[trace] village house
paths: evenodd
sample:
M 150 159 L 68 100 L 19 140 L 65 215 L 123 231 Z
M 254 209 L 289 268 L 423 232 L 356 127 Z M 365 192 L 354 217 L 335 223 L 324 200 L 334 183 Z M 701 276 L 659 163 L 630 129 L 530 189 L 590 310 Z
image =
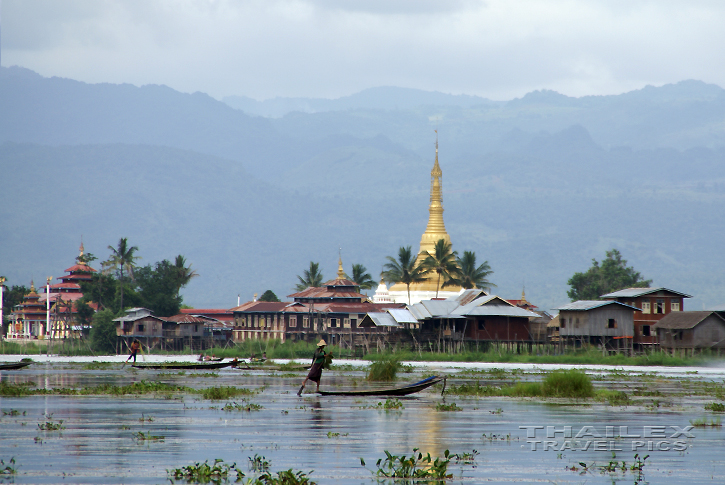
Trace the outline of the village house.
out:
M 472 289 L 445 300 L 423 300 L 408 307 L 412 315 L 421 322 L 421 333 L 420 337 L 421 341 L 435 342 L 439 345 L 448 346 L 466 341 L 475 342 L 501 342 L 510 346 L 533 342 L 529 324 L 530 318 L 539 318 L 538 314 L 512 304 L 504 299 L 494 295 L 488 295 L 484 290 Z
M 725 350 L 725 319 L 717 311 L 689 311 L 671 313 L 660 319 L 653 327 L 657 335 L 662 350 L 670 351 L 674 354 L 676 350 L 694 351 L 698 350 L 709 349 L 715 350 L 719 353 Z
M 579 300 L 558 308 L 559 331 L 558 336 L 562 342 L 575 345 L 587 344 L 600 345 L 611 350 L 632 350 L 634 319 L 634 313 L 640 311 L 639 308 L 612 300 Z
M 649 287 L 647 288 L 628 288 L 600 296 L 602 299 L 615 301 L 635 307 L 640 310 L 634 317 L 633 327 L 633 344 L 636 349 L 641 349 L 658 344 L 657 337 L 651 328 L 660 319 L 672 312 L 679 312 L 684 310 L 684 298 L 692 298 L 689 295 L 662 287 Z
M 253 339 L 267 339 L 311 341 L 321 337 L 325 339 L 329 345 L 339 345 L 344 348 L 353 348 L 364 345 L 364 339 L 374 334 L 390 331 L 376 326 L 370 327 L 359 327 L 366 313 L 384 311 L 390 308 L 404 308 L 404 304 L 392 303 L 371 303 L 365 295 L 358 292 L 359 286 L 346 278 L 341 259 L 338 264 L 337 278 L 329 281 L 318 287 L 308 287 L 302 291 L 291 294 L 292 302 L 265 302 L 255 301 L 247 302 L 230 310 L 234 316 L 234 341 L 238 342 Z

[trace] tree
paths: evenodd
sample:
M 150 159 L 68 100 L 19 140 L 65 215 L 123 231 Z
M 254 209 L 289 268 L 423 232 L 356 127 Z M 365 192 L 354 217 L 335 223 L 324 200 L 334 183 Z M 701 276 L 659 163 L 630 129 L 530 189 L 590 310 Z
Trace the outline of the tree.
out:
M 144 307 L 152 311 L 156 316 L 163 317 L 168 317 L 178 314 L 182 303 L 182 298 L 178 293 L 178 267 L 167 260 L 162 260 L 153 266 L 149 265 L 136 269 L 136 280 L 139 290 L 140 304 Z
M 268 289 L 263 293 L 259 299 L 259 301 L 268 302 L 280 302 L 279 298 L 277 296 L 273 291 Z
M 359 285 L 360 289 L 372 289 L 375 284 L 371 276 L 367 271 L 366 267 L 361 264 L 352 264 L 352 281 Z
M 451 250 L 451 244 L 442 239 L 440 239 L 435 243 L 433 255 L 429 251 L 427 257 L 423 260 L 422 265 L 428 272 L 435 272 L 437 276 L 436 299 L 438 296 L 438 292 L 441 287 L 441 280 L 443 280 L 442 288 L 444 287 L 455 284 L 460 272 L 457 262 L 457 252 Z
M 114 315 L 113 310 L 107 309 L 96 313 L 93 318 L 93 324 L 90 331 L 90 339 L 93 349 L 100 352 L 115 353 L 116 333 L 116 325 L 113 321 Z
M 181 255 L 177 255 L 174 263 L 174 267 L 176 274 L 176 292 L 178 296 L 180 289 L 188 284 L 192 278 L 196 277 L 199 275 L 191 268 L 191 264 L 187 265 L 185 258 Z
M 297 291 L 302 291 L 309 287 L 318 287 L 322 285 L 323 280 L 323 276 L 319 270 L 319 264 L 311 261 L 309 269 L 304 271 L 304 278 L 298 275 L 300 283 L 295 286 Z
M 468 251 L 464 251 L 463 256 L 457 258 L 457 263 L 460 269 L 460 273 L 456 281 L 457 284 L 465 289 L 479 288 L 488 291 L 496 285 L 487 280 L 487 277 L 493 273 L 488 262 L 484 261 L 480 266 L 476 267 L 476 257 L 475 252 Z
M 98 310 L 111 309 L 116 314 L 119 310 L 115 296 L 119 293 L 117 280 L 108 274 L 98 273 L 94 273 L 89 281 L 82 281 L 80 284 L 83 296 L 79 302 L 84 303 L 95 302 L 98 306 Z
M 118 279 L 120 283 L 120 309 L 123 310 L 123 302 L 125 281 L 124 274 L 124 269 L 133 279 L 133 271 L 135 267 L 134 263 L 138 258 L 135 254 L 139 247 L 133 246 L 128 247 L 127 238 L 121 238 L 116 248 L 109 245 L 108 247 L 111 251 L 111 257 L 102 265 L 109 270 L 115 270 L 118 274 Z
M 388 263 L 384 264 L 383 278 L 389 282 L 406 284 L 407 289 L 409 304 L 410 304 L 410 284 L 422 282 L 426 279 L 427 270 L 420 265 L 416 265 L 416 259 L 412 252 L 411 246 L 406 247 L 400 247 L 397 260 L 391 256 L 387 256 Z
M 627 261 L 623 259 L 621 254 L 616 248 L 606 252 L 606 259 L 600 263 L 592 258 L 592 266 L 584 273 L 575 273 L 567 282 L 571 288 L 567 294 L 572 301 L 581 300 L 596 300 L 605 294 L 626 288 L 635 287 L 648 287 L 653 280 L 643 280 L 641 274 L 632 267 L 626 267 Z

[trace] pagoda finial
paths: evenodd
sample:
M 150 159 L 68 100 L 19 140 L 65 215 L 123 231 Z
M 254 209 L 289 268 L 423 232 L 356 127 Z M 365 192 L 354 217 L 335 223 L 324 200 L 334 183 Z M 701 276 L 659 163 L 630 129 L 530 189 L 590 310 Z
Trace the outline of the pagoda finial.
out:
M 525 285 L 522 290 L 521 301 L 522 304 L 526 304 L 528 303 L 526 299 L 525 292 Z
M 340 279 L 345 279 L 346 276 L 343 268 L 341 256 L 341 247 L 339 250 L 339 258 L 338 265 L 337 278 Z
M 31 285 L 30 292 L 32 293 L 36 292 L 36 290 L 34 286 L 34 282 L 35 281 L 31 280 Z

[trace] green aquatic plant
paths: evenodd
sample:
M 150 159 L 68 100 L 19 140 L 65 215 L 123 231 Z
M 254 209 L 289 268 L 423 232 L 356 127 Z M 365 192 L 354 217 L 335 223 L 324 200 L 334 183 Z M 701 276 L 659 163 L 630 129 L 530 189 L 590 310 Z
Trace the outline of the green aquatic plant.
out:
M 713 403 L 706 404 L 704 407 L 705 409 L 714 412 L 719 412 L 717 413 L 725 412 L 725 404 L 713 402 Z
M 250 403 L 242 402 L 241 404 L 236 402 L 229 402 L 221 409 L 228 412 L 235 411 L 243 411 L 248 412 L 262 410 L 263 406 L 254 403 Z
M 264 457 L 257 454 L 255 454 L 254 457 L 248 457 L 249 465 L 249 470 L 256 472 L 264 472 L 268 471 L 272 463 Z
M 226 463 L 221 459 L 215 459 L 213 463 L 209 464 L 207 459 L 202 463 L 198 462 L 184 467 L 169 470 L 167 468 L 167 475 L 176 480 L 184 480 L 188 483 L 197 483 L 201 484 L 212 483 L 217 485 L 227 481 L 231 476 L 235 482 L 239 482 L 245 476 L 243 472 L 236 468 L 236 462 L 230 465 Z
M 454 412 L 463 411 L 463 408 L 457 406 L 457 405 L 455 402 L 448 404 L 443 403 L 439 403 L 435 406 L 437 411 L 448 412 Z
M 690 425 L 697 427 L 722 427 L 721 420 L 719 417 L 715 418 L 710 418 L 704 417 L 694 420 L 690 420 Z
M 244 388 L 240 388 L 233 386 L 220 386 L 218 387 L 210 387 L 199 391 L 204 399 L 211 400 L 224 400 L 243 395 L 250 395 L 255 394 L 256 391 Z
M 150 431 L 145 433 L 140 431 L 133 433 L 134 440 L 143 441 L 164 441 L 165 437 L 164 436 L 152 435 Z
M 589 398 L 594 397 L 594 390 L 591 380 L 587 374 L 578 370 L 572 369 L 570 370 L 558 370 L 547 374 L 542 383 L 542 395 L 549 397 L 580 398 Z
M 294 471 L 291 469 L 276 472 L 276 474 L 269 472 L 265 472 L 253 480 L 247 481 L 248 485 L 317 485 L 317 482 L 311 481 L 307 474 L 301 471 Z
M 451 478 L 453 475 L 448 473 L 448 466 L 450 462 L 455 456 L 450 454 L 449 450 L 445 450 L 444 457 L 438 457 L 433 459 L 429 453 L 423 455 L 418 448 L 414 448 L 412 453 L 409 457 L 404 455 L 393 455 L 389 451 L 383 450 L 386 456 L 377 460 L 376 464 L 377 470 L 373 473 L 379 477 L 401 479 L 432 480 L 445 480 Z M 366 467 L 364 459 L 360 458 L 361 466 Z
M 366 378 L 369 381 L 392 381 L 396 380 L 398 371 L 401 370 L 402 366 L 398 360 L 386 360 L 374 361 L 369 367 Z
M 616 391 L 605 389 L 598 389 L 595 394 L 595 400 L 602 402 L 606 401 L 608 405 L 613 406 L 626 406 L 630 404 L 630 399 L 628 395 L 623 391 Z
M 11 457 L 7 463 L 2 459 L 0 459 L 0 477 L 6 477 L 17 474 L 17 467 L 16 462 L 14 457 Z

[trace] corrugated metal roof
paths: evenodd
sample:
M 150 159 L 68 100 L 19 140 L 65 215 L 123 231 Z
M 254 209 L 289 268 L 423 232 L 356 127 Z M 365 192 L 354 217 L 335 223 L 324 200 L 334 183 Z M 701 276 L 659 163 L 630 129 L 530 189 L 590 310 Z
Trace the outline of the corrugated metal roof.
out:
M 448 298 L 448 300 L 457 301 L 461 305 L 465 305 L 478 298 L 482 296 L 486 296 L 489 294 L 485 291 L 480 289 L 468 289 L 457 295 Z
M 381 327 L 401 327 L 390 314 L 386 312 L 369 312 L 366 316 L 370 318 L 376 326 Z
M 409 310 L 405 309 L 395 309 L 391 308 L 386 311 L 394 318 L 396 322 L 401 323 L 418 323 L 418 321 Z
M 501 316 L 514 317 L 539 318 L 538 314 L 532 312 L 519 307 L 499 305 L 485 305 L 481 306 L 476 306 L 462 316 Z
M 639 311 L 641 311 L 639 308 L 622 303 L 611 300 L 607 300 L 603 301 L 599 300 L 579 300 L 560 307 L 556 310 L 563 311 L 585 311 L 601 307 L 608 305 L 620 305 L 624 307 Z
M 484 295 L 464 305 L 453 310 L 451 313 L 458 314 L 467 314 L 474 308 L 481 306 L 493 304 L 501 305 L 506 306 L 513 306 L 505 300 L 495 295 Z
M 424 306 L 431 316 L 435 317 L 445 315 L 451 314 L 453 310 L 460 305 L 455 301 L 445 300 L 421 300 L 420 304 Z
M 662 287 L 649 287 L 645 288 L 628 288 L 603 295 L 602 294 L 601 298 L 612 298 L 635 297 L 641 296 L 653 293 L 660 291 L 664 291 L 672 293 L 681 296 L 685 298 L 692 298 L 692 296 L 679 292 Z
M 426 307 L 419 302 L 408 306 L 408 309 L 415 318 L 419 320 L 424 320 L 432 317 L 431 313 L 426 309 Z
M 672 312 L 666 315 L 653 326 L 654 328 L 675 329 L 689 329 L 693 328 L 710 316 L 713 315 L 723 323 L 725 322 L 718 314 L 713 311 L 686 311 L 681 312 Z

